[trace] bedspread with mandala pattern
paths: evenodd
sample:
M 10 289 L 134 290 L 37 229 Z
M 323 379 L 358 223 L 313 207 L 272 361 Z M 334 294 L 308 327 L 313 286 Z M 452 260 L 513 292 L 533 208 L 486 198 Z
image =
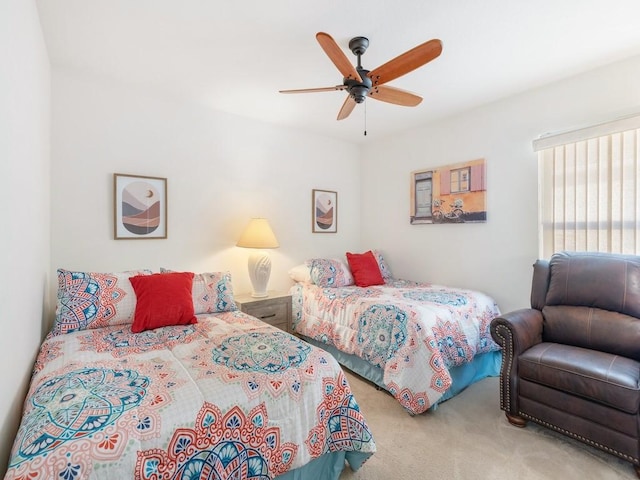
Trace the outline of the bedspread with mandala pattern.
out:
M 67 480 L 115 478 L 147 480 L 172 479 L 272 479 L 329 452 L 346 451 L 346 459 L 355 470 L 375 451 L 375 442 L 340 367 L 330 354 L 238 311 L 198 316 L 198 324 L 160 328 L 133 335 L 128 324 L 47 336 L 38 355 L 18 434 L 14 443 L 6 479 L 56 479 Z
M 452 381 L 448 369 L 471 361 L 476 355 L 500 349 L 490 336 L 490 321 L 500 313 L 496 302 L 486 294 L 476 291 L 388 278 L 385 285 L 366 287 L 351 286 L 336 288 L 319 287 L 312 284 L 297 284 L 290 290 L 293 297 L 293 327 L 296 332 L 320 342 L 328 344 L 345 353 L 355 355 L 383 371 L 383 384 L 410 413 L 421 413 L 437 402 L 451 385 Z

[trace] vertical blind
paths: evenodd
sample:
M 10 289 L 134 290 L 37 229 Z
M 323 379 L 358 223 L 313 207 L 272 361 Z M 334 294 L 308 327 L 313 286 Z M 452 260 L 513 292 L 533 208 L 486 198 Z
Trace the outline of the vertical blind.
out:
M 539 247 L 541 258 L 548 258 L 556 251 L 595 251 L 634 254 L 640 254 L 640 116 L 636 116 L 561 134 L 544 137 L 534 141 L 534 150 L 538 151 L 539 167 L 539 198 L 540 230 Z

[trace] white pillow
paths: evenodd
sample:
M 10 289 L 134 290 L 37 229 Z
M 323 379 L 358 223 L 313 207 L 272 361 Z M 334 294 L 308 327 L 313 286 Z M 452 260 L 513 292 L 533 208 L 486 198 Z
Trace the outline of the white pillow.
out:
M 310 267 L 305 263 L 304 264 L 298 265 L 290 269 L 288 272 L 289 275 L 294 281 L 302 283 L 311 283 Z

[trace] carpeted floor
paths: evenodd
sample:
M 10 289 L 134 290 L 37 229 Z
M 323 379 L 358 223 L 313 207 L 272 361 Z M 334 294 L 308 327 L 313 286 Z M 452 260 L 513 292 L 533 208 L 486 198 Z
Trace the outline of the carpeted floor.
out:
M 438 406 L 436 411 L 412 417 L 386 392 L 377 390 L 369 383 L 347 370 L 349 382 L 376 441 L 377 451 L 356 473 L 346 467 L 339 480 L 483 480 L 597 479 L 601 480 L 638 479 L 631 464 L 531 423 L 524 429 L 511 426 L 499 408 L 498 378 L 487 378 L 471 386 L 457 396 Z

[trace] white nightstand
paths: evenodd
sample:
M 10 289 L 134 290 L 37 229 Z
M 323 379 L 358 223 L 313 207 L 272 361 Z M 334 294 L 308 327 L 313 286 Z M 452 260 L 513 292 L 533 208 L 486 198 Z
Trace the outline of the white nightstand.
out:
M 235 295 L 234 299 L 238 307 L 241 311 L 287 332 L 291 332 L 292 312 L 292 298 L 290 294 L 274 291 L 269 291 L 267 297 L 255 298 L 248 294 Z

